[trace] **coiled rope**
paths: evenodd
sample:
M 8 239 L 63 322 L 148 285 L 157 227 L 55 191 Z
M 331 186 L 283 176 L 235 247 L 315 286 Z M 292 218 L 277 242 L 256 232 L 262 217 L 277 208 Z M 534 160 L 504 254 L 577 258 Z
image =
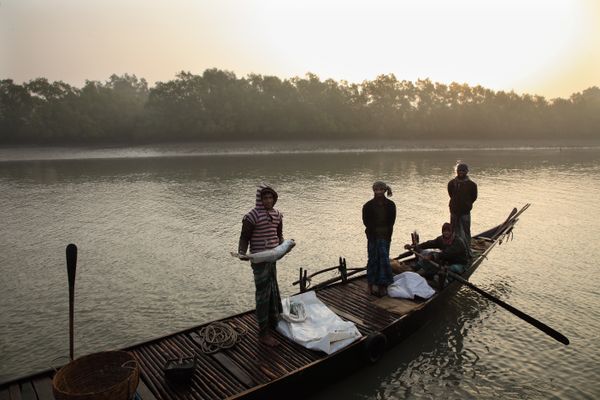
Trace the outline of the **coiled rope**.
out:
M 199 344 L 203 353 L 207 354 L 211 354 L 221 350 L 233 347 L 236 343 L 240 341 L 242 336 L 246 334 L 246 329 L 221 322 L 214 322 L 198 330 L 199 340 Z

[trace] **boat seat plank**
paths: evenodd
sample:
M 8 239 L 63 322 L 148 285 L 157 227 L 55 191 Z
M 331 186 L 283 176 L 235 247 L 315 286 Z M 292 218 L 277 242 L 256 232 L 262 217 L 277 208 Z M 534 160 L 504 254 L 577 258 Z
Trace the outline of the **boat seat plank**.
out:
M 37 397 L 31 381 L 26 381 L 21 384 L 21 399 L 24 400 L 37 400 Z
M 427 301 L 418 302 L 408 299 L 394 298 L 386 296 L 375 300 L 373 303 L 385 310 L 402 316 L 407 314 L 413 311 L 424 307 Z
M 47 376 L 35 379 L 32 382 L 36 392 L 38 400 L 54 400 L 54 396 L 52 390 L 52 380 Z
M 329 308 L 336 314 L 342 318 L 349 321 L 354 323 L 359 326 L 364 328 L 368 328 L 365 322 L 361 319 L 355 316 L 341 310 L 331 305 L 328 305 L 328 309 Z
M 139 384 L 137 388 L 137 392 L 139 396 L 140 396 L 142 400 L 158 400 L 143 381 L 144 380 L 140 379 Z
M 215 359 L 225 368 L 239 380 L 247 387 L 249 388 L 255 385 L 254 380 L 242 369 L 230 358 L 222 352 L 217 352 L 212 354 L 212 357 Z

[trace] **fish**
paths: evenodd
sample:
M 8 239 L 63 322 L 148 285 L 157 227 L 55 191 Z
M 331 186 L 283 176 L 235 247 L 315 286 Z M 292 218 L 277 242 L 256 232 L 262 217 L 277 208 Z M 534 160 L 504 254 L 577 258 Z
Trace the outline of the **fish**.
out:
M 231 255 L 242 260 L 250 261 L 255 264 L 266 262 L 272 262 L 276 261 L 280 259 L 292 250 L 292 249 L 296 244 L 293 239 L 288 239 L 276 247 L 271 249 L 256 253 L 245 254 L 241 254 L 236 252 L 231 252 Z

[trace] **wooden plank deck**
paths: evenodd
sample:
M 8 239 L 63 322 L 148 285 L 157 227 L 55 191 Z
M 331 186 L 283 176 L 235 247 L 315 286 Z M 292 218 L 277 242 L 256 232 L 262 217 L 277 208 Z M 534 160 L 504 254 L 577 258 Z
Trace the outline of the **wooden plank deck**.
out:
M 280 346 L 273 348 L 263 346 L 257 341 L 258 330 L 254 312 L 249 312 L 221 320 L 246 332 L 234 347 L 211 354 L 203 353 L 199 344 L 195 341 L 194 336 L 203 326 L 135 346 L 127 349 L 133 354 L 140 366 L 140 383 L 137 396 L 143 400 L 162 399 L 186 400 L 220 399 L 234 397 L 255 387 L 267 384 L 294 372 L 305 368 L 327 356 L 323 353 L 309 350 L 276 333 Z M 317 291 L 319 299 L 338 314 L 342 319 L 354 322 L 363 336 L 379 331 L 400 317 L 400 313 L 388 311 L 376 304 L 378 298 L 366 292 L 365 276 L 350 280 L 346 284 L 327 287 Z M 50 370 L 43 374 L 34 376 L 26 380 L 0 388 L 0 400 L 32 399 L 37 400 L 53 399 L 51 378 L 53 374 Z M 166 379 L 164 372 L 164 366 L 168 359 L 193 356 L 197 355 L 197 367 L 190 381 L 184 384 L 178 384 Z M 420 302 L 412 302 L 416 308 Z
M 204 354 L 193 336 L 200 328 L 162 339 L 155 342 L 130 349 L 140 364 L 142 378 L 151 392 L 159 398 L 180 399 L 215 399 L 232 397 L 254 387 L 267 384 L 272 381 L 302 369 L 319 360 L 326 358 L 325 354 L 309 350 L 276 333 L 281 345 L 275 348 L 270 348 L 260 345 L 257 339 L 258 331 L 254 312 L 249 312 L 222 321 L 246 331 L 246 333 L 234 347 L 220 351 L 215 354 Z M 342 318 L 355 322 L 363 335 L 382 329 L 400 317 L 397 313 L 390 312 L 374 304 L 376 297 L 367 293 L 362 278 L 348 282 L 346 285 L 326 288 L 317 292 L 319 298 L 333 310 L 337 310 Z M 167 380 L 162 372 L 164 364 L 171 358 L 192 356 L 197 355 L 198 366 L 189 384 L 179 386 Z M 420 302 L 413 302 L 417 307 Z

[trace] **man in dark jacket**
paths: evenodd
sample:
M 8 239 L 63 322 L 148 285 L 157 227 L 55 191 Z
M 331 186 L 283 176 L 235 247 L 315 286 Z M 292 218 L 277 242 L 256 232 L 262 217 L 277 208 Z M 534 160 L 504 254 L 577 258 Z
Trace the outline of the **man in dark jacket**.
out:
M 445 266 L 453 272 L 459 274 L 463 273 L 469 261 L 467 247 L 462 237 L 455 234 L 451 223 L 444 223 L 442 227 L 442 235 L 435 239 L 418 244 L 416 248 L 418 252 L 425 249 L 438 249 L 442 252 L 435 253 L 431 253 L 418 260 L 417 265 L 416 272 L 431 280 L 437 272 L 444 272 L 439 270 L 434 265 L 426 261 L 430 260 Z M 406 244 L 405 249 L 413 249 L 412 245 Z
M 452 225 L 456 234 L 462 236 L 469 249 L 471 240 L 471 233 L 470 229 L 471 223 L 471 217 L 470 213 L 473 205 L 477 198 L 477 184 L 468 177 L 469 167 L 464 163 L 459 163 L 456 167 L 456 177 L 448 182 L 447 188 L 450 199 L 449 204 L 451 220 Z
M 368 241 L 368 257 L 367 272 L 368 290 L 370 293 L 381 297 L 387 294 L 387 288 L 393 281 L 393 277 L 389 257 L 389 253 L 394 224 L 396 217 L 396 207 L 394 202 L 386 198 L 385 195 L 392 196 L 391 188 L 383 182 L 377 181 L 372 186 L 374 197 L 363 205 L 362 212 L 362 219 L 365 226 L 365 231 Z M 376 284 L 377 292 L 373 289 Z

